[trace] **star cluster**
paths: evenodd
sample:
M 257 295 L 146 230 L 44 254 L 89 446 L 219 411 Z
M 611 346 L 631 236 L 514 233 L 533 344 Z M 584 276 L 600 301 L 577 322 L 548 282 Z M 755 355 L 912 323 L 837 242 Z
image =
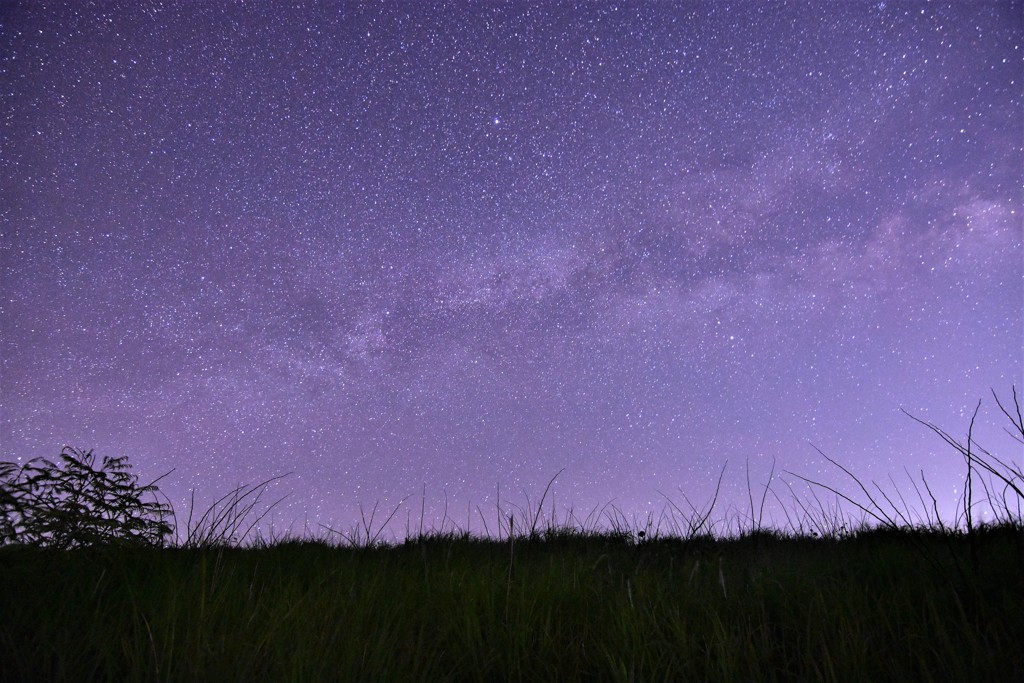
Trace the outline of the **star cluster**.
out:
M 474 525 L 504 496 L 537 495 L 559 469 L 558 503 L 586 512 L 610 503 L 628 516 L 659 512 L 667 494 L 707 497 L 727 460 L 725 503 L 746 506 L 745 467 L 761 482 L 772 467 L 818 476 L 827 466 L 808 441 L 868 478 L 923 469 L 950 506 L 963 466 L 899 409 L 959 430 L 980 397 L 1024 384 L 1022 254 L 1022 5 L 1018 2 L 958 3 L 571 3 L 179 3 L 148 1 L 9 5 L 2 11 L 3 181 L 0 301 L 0 457 L 54 456 L 64 443 L 128 457 L 145 479 L 175 468 L 160 487 L 179 505 L 195 487 L 201 500 L 287 471 L 279 521 L 344 525 L 358 518 L 357 503 L 390 505 L 426 490 L 428 518 L 441 521 L 447 504 Z

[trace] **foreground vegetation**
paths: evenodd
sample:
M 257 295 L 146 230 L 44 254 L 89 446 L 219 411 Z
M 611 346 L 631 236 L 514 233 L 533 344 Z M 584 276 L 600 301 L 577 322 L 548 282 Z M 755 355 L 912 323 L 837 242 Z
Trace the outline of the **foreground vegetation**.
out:
M 964 457 L 966 481 L 959 518 L 945 523 L 927 509 L 914 511 L 896 496 L 852 478 L 858 497 L 817 483 L 860 512 L 860 521 L 803 504 L 785 532 L 760 525 L 768 488 L 751 501 L 745 525 L 731 535 L 716 533 L 709 506 L 682 508 L 665 528 L 629 524 L 620 516 L 604 531 L 583 523 L 557 525 L 540 520 L 544 502 L 501 513 L 497 537 L 482 538 L 457 530 L 413 533 L 402 543 L 381 543 L 372 517 L 350 533 L 244 543 L 261 488 L 236 489 L 187 526 L 177 542 L 170 542 L 169 509 L 138 501 L 155 486 L 140 487 L 120 459 L 96 464 L 90 454 L 71 450 L 57 463 L 45 461 L 0 469 L 4 518 L 0 554 L 0 680 L 23 681 L 794 681 L 1017 681 L 1024 638 L 1024 532 L 1020 466 L 977 447 L 928 425 Z M 1015 412 L 1003 410 L 1023 439 L 1024 422 L 1014 393 Z M 996 523 L 977 524 L 974 510 L 984 501 Z
M 7 547 L 0 555 L 0 609 L 4 622 L 0 639 L 0 680 L 335 681 L 571 681 L 594 680 L 921 681 L 1014 680 L 1024 639 L 1024 545 L 1019 528 L 980 529 L 972 550 L 965 536 L 879 531 L 836 541 L 757 534 L 743 539 L 634 542 L 623 536 L 561 533 L 512 543 L 436 536 L 392 547 L 338 548 L 316 543 L 285 543 L 263 548 L 88 548 L 70 551 Z

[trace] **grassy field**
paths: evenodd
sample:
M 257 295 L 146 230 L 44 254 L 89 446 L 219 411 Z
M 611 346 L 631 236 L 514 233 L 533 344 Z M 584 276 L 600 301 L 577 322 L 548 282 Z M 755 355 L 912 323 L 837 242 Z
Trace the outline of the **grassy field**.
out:
M 65 550 L 25 547 L 0 547 L 0 681 L 586 681 L 1009 681 L 1020 675 L 1024 637 L 1024 534 L 1019 526 L 1006 525 L 964 533 L 890 530 L 866 531 L 839 539 L 780 536 L 764 532 L 728 540 L 637 539 L 633 534 L 586 533 L 563 529 L 501 541 L 437 534 L 397 545 L 356 548 L 313 542 L 283 542 L 262 547 L 140 548 L 97 547 Z
M 525 681 L 950 681 L 1021 681 L 1024 670 L 1024 474 L 1016 459 L 999 458 L 973 441 L 974 417 L 963 442 L 930 423 L 922 422 L 962 457 L 966 474 L 955 520 L 943 521 L 927 479 L 910 477 L 908 496 L 861 480 L 835 460 L 821 455 L 850 478 L 849 492 L 790 473 L 808 485 L 812 502 L 783 506 L 788 532 L 765 529 L 763 515 L 775 473 L 756 498 L 748 476 L 749 512 L 712 522 L 717 495 L 703 508 L 668 501 L 668 516 L 634 523 L 612 507 L 602 531 L 593 520 L 542 514 L 554 477 L 536 504 L 496 506 L 496 536 L 479 537 L 442 524 L 440 532 L 423 531 L 422 502 L 419 528 L 403 541 L 382 542 L 382 533 L 400 506 L 379 522 L 375 505 L 350 532 L 329 529 L 326 537 L 260 539 L 249 535 L 272 508 L 260 504 L 269 481 L 235 489 L 179 527 L 171 507 L 144 498 L 157 492 L 155 482 L 141 487 L 125 461 L 66 447 L 59 459 L 0 464 L 0 681 Z M 1024 414 L 1014 387 L 1012 404 L 995 403 L 1011 423 L 1008 434 L 1024 447 Z

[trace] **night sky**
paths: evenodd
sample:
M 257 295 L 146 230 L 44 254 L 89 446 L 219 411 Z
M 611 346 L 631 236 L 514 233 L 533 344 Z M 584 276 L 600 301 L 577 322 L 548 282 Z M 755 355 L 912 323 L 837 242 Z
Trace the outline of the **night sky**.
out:
M 868 480 L 924 472 L 944 507 L 957 500 L 964 462 L 900 408 L 961 434 L 981 397 L 980 432 L 997 441 L 1001 425 L 989 392 L 1024 386 L 1021 198 L 1024 58 L 1021 2 L 815 2 L 310 3 L 297 10 L 275 2 L 2 3 L 0 192 L 0 460 L 55 457 L 64 444 L 127 457 L 144 480 L 175 470 L 160 486 L 181 509 L 192 487 L 199 501 L 290 471 L 270 496 L 289 495 L 274 516 L 278 526 L 347 528 L 377 500 L 386 509 L 410 494 L 395 533 L 417 517 L 424 488 L 427 525 L 438 526 L 444 510 L 461 525 L 478 505 L 493 528 L 496 497 L 525 504 L 558 472 L 554 503 L 582 516 L 609 503 L 628 517 L 660 514 L 667 496 L 706 501 L 726 460 L 721 517 L 747 510 L 746 463 L 756 489 L 772 467 L 841 482 L 812 444 Z

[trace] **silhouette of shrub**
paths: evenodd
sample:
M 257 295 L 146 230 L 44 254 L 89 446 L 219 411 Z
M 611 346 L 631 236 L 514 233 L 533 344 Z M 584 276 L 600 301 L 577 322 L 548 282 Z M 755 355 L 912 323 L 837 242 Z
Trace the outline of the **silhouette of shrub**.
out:
M 162 545 L 174 529 L 168 522 L 173 513 L 170 506 L 156 500 L 144 501 L 143 496 L 157 493 L 156 482 L 139 486 L 137 475 L 132 475 L 126 457 L 104 457 L 100 463 L 92 452 L 65 446 L 57 463 L 43 458 L 35 458 L 21 465 L 13 462 L 0 462 L 0 545 L 30 545 L 63 549 L 108 544 Z

